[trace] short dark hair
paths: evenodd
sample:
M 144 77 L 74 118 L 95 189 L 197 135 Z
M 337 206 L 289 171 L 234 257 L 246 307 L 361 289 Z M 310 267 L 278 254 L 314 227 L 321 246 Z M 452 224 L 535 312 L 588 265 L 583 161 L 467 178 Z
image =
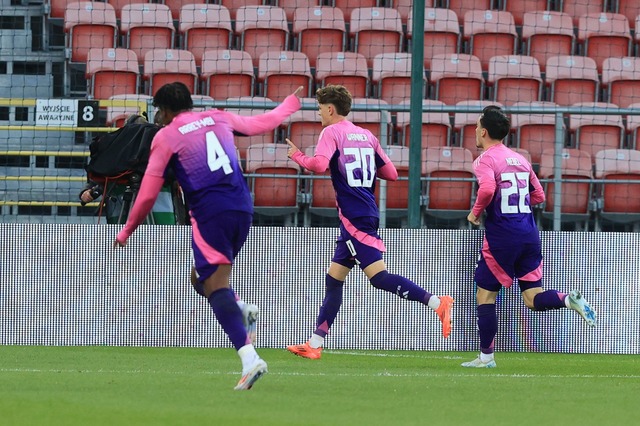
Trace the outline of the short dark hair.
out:
M 511 126 L 509 118 L 500 107 L 493 105 L 484 108 L 480 119 L 480 123 L 482 128 L 486 129 L 491 138 L 497 140 L 503 140 L 509 133 Z
M 184 83 L 178 82 L 174 82 L 172 83 L 168 83 L 162 86 L 156 93 L 153 98 L 153 106 L 174 112 L 189 110 L 193 108 L 193 103 L 190 91 Z
M 339 85 L 328 85 L 324 87 L 316 90 L 316 99 L 319 104 L 333 104 L 338 114 L 342 116 L 346 116 L 351 112 L 352 97 L 351 93 L 343 86 Z

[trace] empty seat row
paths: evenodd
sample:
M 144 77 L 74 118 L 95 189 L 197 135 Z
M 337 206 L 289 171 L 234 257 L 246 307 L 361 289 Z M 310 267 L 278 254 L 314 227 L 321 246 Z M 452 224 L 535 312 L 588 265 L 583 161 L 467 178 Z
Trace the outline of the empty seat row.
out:
M 113 7 L 109 3 L 87 2 L 70 3 L 65 14 L 65 27 L 71 62 L 85 62 L 88 47 L 125 47 L 136 51 L 141 61 L 147 49 L 176 47 L 191 50 L 199 66 L 205 48 L 236 48 L 249 52 L 255 61 L 265 50 L 298 50 L 308 55 L 312 68 L 319 53 L 334 51 L 354 51 L 364 55 L 370 69 L 374 56 L 379 53 L 403 51 L 405 35 L 399 14 L 394 8 L 354 8 L 347 25 L 341 9 L 325 6 L 296 8 L 290 32 L 284 9 L 276 6 L 244 6 L 239 9 L 234 24 L 228 9 L 222 5 L 188 4 L 181 8 L 178 32 L 183 38 L 178 44 L 171 11 L 166 5 L 149 3 L 134 3 L 123 7 L 119 27 Z M 580 17 L 576 38 L 570 16 L 559 12 L 529 12 L 525 14 L 522 32 L 523 50 L 519 46 L 520 39 L 511 12 L 491 10 L 474 10 L 466 12 L 462 33 L 454 12 L 450 9 L 428 8 L 425 12 L 425 66 L 429 69 L 432 56 L 441 53 L 468 53 L 479 57 L 484 70 L 488 70 L 488 61 L 492 56 L 522 53 L 536 57 L 544 71 L 547 56 L 577 53 L 594 58 L 599 68 L 604 53 L 610 56 L 628 56 L 632 54 L 632 37 L 628 20 L 624 15 L 611 13 L 590 14 Z M 412 25 L 407 25 L 406 40 L 413 41 Z M 122 43 L 117 42 L 122 35 Z M 608 46 L 605 52 L 602 46 Z

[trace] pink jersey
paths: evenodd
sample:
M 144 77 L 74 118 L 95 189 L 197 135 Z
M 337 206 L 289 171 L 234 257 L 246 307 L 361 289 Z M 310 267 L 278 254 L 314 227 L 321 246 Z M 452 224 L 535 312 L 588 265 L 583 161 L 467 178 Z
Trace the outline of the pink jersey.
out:
M 336 194 L 337 206 L 340 219 L 346 230 L 360 241 L 368 245 L 383 248 L 381 241 L 376 236 L 360 232 L 359 219 L 364 218 L 379 217 L 379 212 L 374 193 L 377 177 L 390 180 L 397 180 L 397 171 L 375 136 L 369 131 L 354 124 L 346 119 L 337 123 L 325 127 L 320 134 L 314 157 L 308 157 L 300 152 L 296 153 L 292 158 L 296 162 L 306 168 L 317 173 L 325 171 L 328 165 L 331 172 L 331 178 Z
M 473 163 L 473 167 L 479 186 L 477 197 L 472 211 L 478 218 L 485 209 L 487 214 L 485 222 L 487 240 L 491 246 L 511 243 L 516 236 L 520 241 L 526 238 L 539 239 L 538 231 L 535 222 L 531 206 L 543 202 L 545 198 L 543 189 L 529 162 L 520 154 L 501 144 L 496 144 L 485 150 Z
M 276 108 L 264 114 L 253 116 L 243 116 L 219 110 L 212 110 L 200 112 L 186 111 L 179 114 L 166 126 L 157 132 L 152 144 L 149 161 L 138 196 L 123 232 L 128 235 L 144 220 L 157 196 L 167 166 L 171 163 L 176 177 L 184 193 L 193 218 L 199 220 L 213 216 L 221 211 L 236 211 L 253 212 L 251 195 L 239 164 L 234 143 L 234 136 L 249 136 L 271 131 L 281 124 L 284 119 L 300 108 L 300 100 L 294 95 L 290 95 Z

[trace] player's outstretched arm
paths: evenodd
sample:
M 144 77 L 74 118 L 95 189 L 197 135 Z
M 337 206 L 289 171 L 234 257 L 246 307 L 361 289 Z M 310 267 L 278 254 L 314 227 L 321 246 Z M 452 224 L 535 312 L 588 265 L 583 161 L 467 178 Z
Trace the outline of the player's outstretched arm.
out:
M 286 141 L 289 146 L 288 152 L 288 156 L 295 162 L 301 166 L 315 173 L 321 173 L 327 170 L 329 163 L 329 159 L 322 155 L 314 155 L 313 157 L 309 157 L 303 154 L 291 140 L 287 138 Z
M 118 234 L 113 247 L 121 247 L 125 246 L 129 237 L 144 220 L 151 210 L 164 183 L 165 178 L 146 174 L 143 178 L 138 194 L 135 200 L 133 208 L 130 213 L 123 229 Z
M 238 134 L 249 136 L 261 134 L 274 129 L 281 125 L 284 120 L 292 114 L 301 108 L 300 95 L 304 86 L 300 86 L 295 92 L 287 97 L 282 103 L 272 110 L 263 114 L 252 116 L 241 116 L 236 114 L 228 113 L 229 120 L 232 125 L 232 129 Z

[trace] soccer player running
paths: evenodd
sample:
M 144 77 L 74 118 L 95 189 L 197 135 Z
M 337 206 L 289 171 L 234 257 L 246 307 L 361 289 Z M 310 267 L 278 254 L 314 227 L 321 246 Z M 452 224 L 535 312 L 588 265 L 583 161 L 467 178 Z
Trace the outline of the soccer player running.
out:
M 177 82 L 162 86 L 154 96 L 153 103 L 158 109 L 165 127 L 158 131 L 152 143 L 148 166 L 132 210 L 124 227 L 117 236 L 114 246 L 124 246 L 130 236 L 148 214 L 164 182 L 165 169 L 171 164 L 190 208 L 192 228 L 192 247 L 198 284 L 195 289 L 206 297 L 218 321 L 237 351 L 242 363 L 242 377 L 235 387 L 236 390 L 248 390 L 267 370 L 267 364 L 258 355 L 243 324 L 243 315 L 229 284 L 232 263 L 246 240 L 252 223 L 253 209 L 251 194 L 239 165 L 233 135 L 255 135 L 274 129 L 301 106 L 298 96 L 302 87 L 283 101 L 278 107 L 264 114 L 253 116 L 242 116 L 219 110 L 192 112 L 193 103 L 190 92 L 184 84 Z
M 328 167 L 336 194 L 337 206 L 340 222 L 340 232 L 331 264 L 325 278 L 325 296 L 316 323 L 316 328 L 311 337 L 306 343 L 286 347 L 291 352 L 304 358 L 317 359 L 321 357 L 324 341 L 340 309 L 343 298 L 343 285 L 348 274 L 356 264 L 361 268 L 375 288 L 387 291 L 406 299 L 424 304 L 435 310 L 442 324 L 442 333 L 445 338 L 449 336 L 451 329 L 451 312 L 454 301 L 450 296 L 438 297 L 429 293 L 408 279 L 398 275 L 388 273 L 382 255 L 386 248 L 378 233 L 379 212 L 374 193 L 376 177 L 388 180 L 397 180 L 397 170 L 381 147 L 377 138 L 370 132 L 352 123 L 345 118 L 351 111 L 352 96 L 344 86 L 329 85 L 316 91 L 322 129 L 313 158 L 306 156 L 288 139 L 290 158 L 301 166 L 316 173 L 324 172 Z
M 463 363 L 462 367 L 483 368 L 497 367 L 494 358 L 494 344 L 497 331 L 496 298 L 501 287 L 509 288 L 517 277 L 523 301 L 529 309 L 537 311 L 566 308 L 574 310 L 580 314 L 591 327 L 596 325 L 596 314 L 577 289 L 566 294 L 553 290 L 542 291 L 542 254 L 540 237 L 532 211 L 531 206 L 545 201 L 544 191 L 530 163 L 521 155 L 503 145 L 502 141 L 510 132 L 510 120 L 498 106 L 486 106 L 477 121 L 476 134 L 476 146 L 484 151 L 472 164 L 479 186 L 475 203 L 467 218 L 472 225 L 480 225 L 481 212 L 486 211 L 484 240 L 474 277 L 477 288 L 477 323 L 479 332 L 481 353 L 475 360 Z

